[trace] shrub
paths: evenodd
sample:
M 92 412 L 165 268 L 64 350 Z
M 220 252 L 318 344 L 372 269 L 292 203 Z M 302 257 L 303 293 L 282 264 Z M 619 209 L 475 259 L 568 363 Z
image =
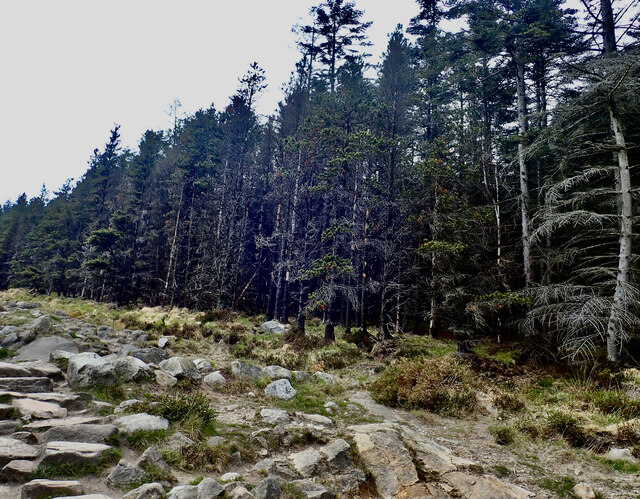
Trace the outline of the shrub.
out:
M 584 446 L 587 442 L 587 437 L 583 426 L 581 422 L 578 418 L 567 412 L 561 411 L 554 411 L 548 414 L 546 427 L 547 433 L 557 434 L 563 437 L 571 446 L 576 447 Z
M 601 411 L 606 414 L 615 414 L 625 419 L 630 419 L 640 417 L 640 400 L 633 399 L 622 390 L 611 390 L 603 389 L 588 393 L 587 400 L 595 405 Z
M 501 425 L 499 426 L 493 426 L 489 428 L 489 432 L 493 435 L 495 440 L 497 444 L 502 445 L 506 445 L 510 444 L 514 442 L 516 437 L 516 432 L 512 426 L 506 425 Z
M 445 415 L 458 416 L 474 412 L 477 408 L 478 404 L 474 388 L 475 384 L 474 375 L 467 365 L 451 357 L 424 359 L 402 360 L 388 367 L 385 371 L 371 386 L 372 395 L 377 402 L 392 406 L 406 407 L 412 409 L 425 409 Z
M 519 396 L 512 394 L 504 393 L 497 396 L 494 401 L 494 405 L 498 408 L 504 411 L 512 413 L 517 413 L 522 411 L 525 407 L 525 402 Z
M 199 437 L 203 433 L 211 432 L 215 418 L 215 412 L 211 406 L 208 398 L 203 393 L 176 393 L 178 394 L 161 396 L 158 401 L 159 403 L 152 408 L 151 412 L 155 414 L 166 418 L 171 422 L 179 425 L 189 434 L 195 437 Z
M 356 345 L 342 341 L 338 341 L 317 351 L 311 355 L 311 362 L 314 364 L 322 365 L 326 368 L 331 369 L 341 369 L 347 367 L 355 362 L 361 356 L 361 352 Z

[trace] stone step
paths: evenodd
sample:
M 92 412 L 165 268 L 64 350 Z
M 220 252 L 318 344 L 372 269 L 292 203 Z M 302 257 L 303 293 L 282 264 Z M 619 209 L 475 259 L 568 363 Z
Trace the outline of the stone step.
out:
M 21 398 L 13 401 L 12 405 L 19 411 L 22 416 L 29 416 L 33 418 L 40 419 L 66 418 L 67 414 L 67 409 L 60 407 L 58 404 L 36 400 L 29 398 Z
M 43 442 L 58 441 L 71 441 L 80 442 L 101 443 L 110 437 L 117 435 L 118 431 L 117 426 L 110 424 L 76 424 L 74 425 L 53 427 L 40 435 Z
M 7 483 L 23 483 L 31 479 L 35 474 L 38 465 L 38 461 L 20 460 L 13 460 L 6 464 L 0 471 L 0 482 Z
M 4 404 L 0 403 L 0 419 L 4 420 L 11 419 L 15 419 L 16 410 L 15 409 L 12 405 L 8 404 Z
M 80 410 L 85 408 L 85 403 L 81 396 L 74 393 L 46 392 L 32 393 L 24 393 L 12 391 L 0 391 L 0 400 L 7 398 L 15 399 L 26 398 L 47 402 L 55 403 L 69 410 Z
M 7 437 L 0 437 L 0 466 L 4 466 L 11 461 L 16 460 L 33 460 L 39 457 L 42 450 L 40 446 L 29 445 L 19 440 Z
M 24 499 L 33 499 L 43 497 L 55 497 L 75 495 L 79 495 L 83 494 L 83 488 L 79 481 L 71 480 L 59 480 L 37 479 L 29 482 L 22 487 L 21 498 Z
M 30 377 L 34 375 L 30 370 L 26 368 L 12 363 L 4 362 L 0 362 L 0 378 L 11 377 Z
M 93 465 L 97 464 L 100 458 L 105 451 L 111 449 L 111 446 L 97 443 L 58 441 L 47 442 L 41 464 L 58 464 L 62 463 L 76 465 Z
M 47 377 L 5 377 L 0 379 L 0 391 L 9 391 L 26 393 L 53 392 L 53 383 L 51 379 Z
M 79 424 L 90 424 L 101 423 L 106 419 L 98 416 L 73 416 L 62 419 L 53 418 L 55 419 L 41 420 L 32 422 L 23 426 L 23 430 L 42 432 L 54 427 L 67 426 L 71 426 Z

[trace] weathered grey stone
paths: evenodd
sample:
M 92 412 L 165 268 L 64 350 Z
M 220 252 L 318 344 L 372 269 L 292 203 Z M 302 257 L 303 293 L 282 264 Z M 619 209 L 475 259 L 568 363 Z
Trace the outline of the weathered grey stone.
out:
M 238 473 L 233 472 L 229 472 L 222 475 L 219 480 L 222 482 L 230 482 L 239 480 L 242 476 Z
M 111 486 L 120 488 L 140 483 L 144 478 L 144 472 L 123 459 L 121 459 L 112 471 L 107 478 L 107 483 Z
M 40 401 L 27 398 L 23 398 L 21 399 L 13 400 L 12 405 L 24 416 L 30 416 L 39 419 L 64 418 L 67 416 L 67 409 L 61 407 L 57 404 L 49 402 Z
M 48 377 L 52 379 L 64 379 L 64 375 L 62 371 L 56 366 L 47 360 L 36 360 L 32 361 L 22 361 L 20 365 L 27 369 L 31 372 L 32 376 L 43 377 Z
M 210 499 L 221 496 L 224 492 L 224 488 L 215 479 L 208 477 L 210 478 L 205 478 L 198 484 L 197 489 L 197 499 Z
M 13 332 L 3 335 L 0 339 L 0 348 L 16 348 L 19 346 L 20 340 L 17 333 Z
M 123 496 L 122 499 L 164 499 L 166 496 L 164 489 L 160 483 L 154 482 L 142 486 L 132 490 Z
M 126 357 L 117 357 L 114 362 L 116 372 L 120 382 L 137 381 L 151 374 L 151 369 L 147 364 L 138 358 L 128 356 Z
M 292 371 L 293 379 L 297 381 L 302 381 L 302 382 L 306 381 L 311 378 L 311 374 L 308 373 L 304 371 Z
M 346 473 L 334 477 L 334 485 L 337 490 L 342 493 L 351 495 L 356 494 L 359 490 L 361 483 L 365 482 L 367 478 L 365 473 L 362 470 L 355 468 Z
M 0 404 L 0 419 L 4 420 L 9 419 L 14 419 L 16 416 L 17 411 L 16 410 L 14 406 L 9 404 Z
M 224 490 L 227 495 L 231 494 L 231 492 L 235 489 L 240 487 L 247 488 L 248 484 L 242 481 L 238 480 L 237 481 L 233 481 L 225 483 L 223 485 Z
M 210 361 L 207 360 L 207 359 L 199 358 L 193 361 L 195 365 L 201 374 L 204 374 L 209 373 L 213 371 L 213 366 Z
M 314 449 L 307 449 L 290 455 L 290 458 L 297 472 L 304 477 L 310 477 L 321 472 L 323 467 L 323 454 Z
M 0 391 L 11 391 L 25 393 L 52 392 L 53 388 L 52 380 L 46 377 L 7 377 L 3 378 L 0 378 Z
M 296 480 L 290 483 L 305 499 L 334 499 L 336 496 L 321 484 L 306 479 L 304 480 Z
M 330 374 L 320 371 L 318 371 L 313 374 L 314 378 L 318 380 L 331 385 L 336 384 L 336 381 L 334 376 Z
M 329 401 L 324 404 L 324 407 L 328 412 L 333 413 L 337 412 L 339 410 L 339 406 L 334 402 L 333 401 Z
M 499 499 L 527 499 L 533 495 L 523 488 L 503 482 L 495 477 L 489 475 L 479 476 L 457 472 L 451 472 L 443 475 L 443 478 L 460 492 L 465 497 L 469 499 L 483 499 L 489 497 Z
M 130 352 L 130 355 L 143 361 L 148 364 L 151 363 L 158 364 L 164 360 L 168 359 L 168 353 L 164 350 L 160 348 L 156 347 L 145 348 L 135 349 Z
M 137 467 L 143 470 L 153 470 L 154 474 L 160 473 L 169 478 L 171 472 L 170 467 L 164 460 L 158 450 L 153 447 L 148 447 L 139 458 L 136 464 Z
M 25 368 L 15 364 L 6 362 L 0 362 L 0 377 L 31 377 L 32 375 L 31 371 Z
M 62 496 L 66 499 L 114 499 L 110 496 L 103 494 L 82 494 L 84 495 L 66 496 Z M 61 498 L 54 498 L 57 499 L 63 499 Z
M 196 382 L 200 381 L 202 377 L 196 365 L 189 359 L 182 357 L 173 357 L 159 363 L 159 366 L 162 370 L 170 374 L 178 379 L 186 378 Z
M 83 489 L 80 482 L 73 480 L 58 480 L 36 479 L 29 482 L 22 487 L 21 494 L 21 499 L 34 499 L 44 497 L 50 497 L 76 495 L 83 494 Z
M 298 412 L 297 411 L 296 416 L 304 420 L 312 423 L 319 424 L 327 426 L 333 426 L 333 421 L 328 417 L 317 414 L 309 414 Z
M 95 416 L 75 416 L 62 419 L 56 419 L 40 420 L 32 422 L 23 426 L 23 430 L 36 431 L 45 431 L 50 428 L 59 427 L 68 427 L 80 424 L 91 424 L 100 422 L 102 418 Z
M 281 323 L 275 320 L 271 320 L 263 323 L 260 328 L 263 333 L 280 335 L 287 331 L 290 326 Z
M 155 379 L 156 383 L 160 386 L 166 388 L 170 388 L 176 385 L 178 381 L 178 379 L 167 372 L 160 369 L 154 370 Z
M 226 440 L 225 438 L 220 436 L 213 436 L 208 438 L 207 439 L 207 445 L 212 448 L 214 449 L 223 444 L 227 441 Z
M 255 499 L 253 495 L 244 487 L 240 486 L 234 488 L 229 495 L 232 499 Z
M 35 459 L 40 456 L 41 451 L 40 447 L 29 445 L 17 439 L 5 437 L 0 437 L 0 466 L 3 466 L 9 462 L 15 460 L 30 460 Z
M 138 399 L 130 399 L 122 402 L 114 409 L 113 413 L 118 414 L 129 411 L 133 412 L 136 408 L 143 404 L 144 402 Z
M 29 327 L 29 328 L 37 334 L 47 333 L 51 328 L 51 318 L 47 315 L 43 315 L 33 320 Z
M 206 375 L 203 380 L 207 384 L 211 386 L 219 385 L 223 385 L 227 382 L 226 380 L 220 371 L 216 371 Z
M 25 431 L 17 431 L 10 435 L 10 438 L 16 439 L 21 441 L 29 445 L 38 445 L 39 441 L 37 436 L 31 432 Z
M 175 486 L 168 494 L 168 499 L 198 499 L 198 487 L 194 485 Z
M 110 326 L 102 325 L 97 328 L 97 329 L 96 333 L 99 338 L 105 339 L 114 334 L 114 329 Z
M 55 316 L 61 318 L 68 318 L 68 314 L 63 311 L 59 309 L 56 309 L 53 314 Z
M 573 487 L 573 493 L 580 499 L 596 499 L 596 494 L 592 487 L 588 484 L 584 482 L 580 482 Z
M 175 336 L 162 336 L 158 339 L 158 343 L 157 343 L 159 348 L 165 348 L 171 342 L 175 342 L 176 338 Z
M 295 396 L 297 392 L 290 384 L 289 380 L 285 379 L 281 379 L 271 383 L 266 387 L 264 391 L 266 395 L 278 398 L 284 400 L 289 400 Z
M 279 499 L 282 493 L 282 491 L 278 483 L 274 478 L 268 477 L 260 482 L 252 491 L 253 494 L 256 499 Z
M 52 441 L 47 443 L 42 460 L 42 464 L 55 464 L 64 463 L 78 465 L 85 465 L 83 464 L 95 465 L 105 451 L 112 447 L 104 444 L 80 442 Z
M 335 471 L 341 471 L 347 468 L 351 464 L 349 455 L 350 449 L 350 444 L 341 438 L 338 438 L 319 448 L 319 452 L 323 455 L 328 465 Z
M 172 434 L 168 439 L 167 443 L 170 448 L 179 449 L 183 449 L 195 444 L 195 442 L 179 431 Z M 215 438 L 214 436 L 209 438 Z
M 292 372 L 289 370 L 280 366 L 273 365 L 271 366 L 267 366 L 262 369 L 262 375 L 273 380 L 282 379 L 292 379 Z
M 253 365 L 235 360 L 231 365 L 232 370 L 232 374 L 237 377 L 246 377 L 255 379 L 259 379 L 261 377 L 261 373 L 259 368 Z
M 48 361 L 52 351 L 57 350 L 62 350 L 75 353 L 79 352 L 78 348 L 72 340 L 68 338 L 59 336 L 46 336 L 36 338 L 34 341 L 24 346 L 18 350 L 17 355 L 12 359 L 16 361 L 39 360 Z
M 97 354 L 93 352 L 85 352 L 70 357 L 68 363 L 67 378 L 69 383 L 72 388 L 84 388 L 99 384 L 103 386 L 111 386 L 117 384 L 118 380 L 118 375 L 115 365 L 113 361 L 115 357 L 111 356 L 105 357 L 101 357 Z
M 19 331 L 18 327 L 11 325 L 7 325 L 9 326 L 4 326 L 0 331 L 0 338 L 1 338 L 9 334 L 13 333 L 17 334 Z
M 0 482 L 15 482 L 22 483 L 31 479 L 35 474 L 38 465 L 37 461 L 21 460 L 13 460 L 6 464 L 0 471 Z
M 40 307 L 40 304 L 36 302 L 17 301 L 19 302 L 15 303 L 15 308 L 24 309 L 22 310 L 32 309 Z
M 118 431 L 117 426 L 110 424 L 76 424 L 74 425 L 60 426 L 54 427 L 41 434 L 41 437 L 44 442 L 59 441 L 79 442 L 100 443 L 104 442 L 108 438 L 116 435 Z
M 634 464 L 638 462 L 633 456 L 630 449 L 626 448 L 612 448 L 607 452 L 606 456 L 608 459 L 613 460 L 625 461 Z
M 147 431 L 166 430 L 169 426 L 169 421 L 163 417 L 151 415 L 144 413 L 141 413 L 132 415 L 120 417 L 112 423 L 119 428 L 120 432 L 127 434 L 133 433 L 137 431 Z
M 263 422 L 270 424 L 286 424 L 290 422 L 290 418 L 286 411 L 277 409 L 263 408 L 260 413 Z
M 49 358 L 50 362 L 51 362 L 61 369 L 68 370 L 68 363 L 71 356 L 75 355 L 74 353 L 63 350 L 55 350 L 51 352 Z

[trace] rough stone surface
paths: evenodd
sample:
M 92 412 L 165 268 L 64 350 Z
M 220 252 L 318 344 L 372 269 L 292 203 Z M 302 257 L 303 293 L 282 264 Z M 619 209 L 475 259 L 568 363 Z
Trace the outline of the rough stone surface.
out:
M 5 377 L 0 379 L 0 391 L 11 391 L 25 393 L 30 393 L 51 392 L 53 389 L 53 384 L 51 379 L 46 377 Z
M 273 424 L 286 424 L 290 422 L 290 418 L 286 411 L 277 409 L 265 408 L 261 410 L 260 415 L 264 423 Z
M 336 384 L 336 381 L 334 376 L 324 372 L 318 371 L 313 374 L 314 379 L 315 378 L 323 382 L 331 385 Z
M 189 359 L 182 357 L 173 357 L 159 363 L 159 367 L 163 370 L 178 379 L 186 378 L 196 382 L 200 381 L 202 377 L 194 362 Z
M 169 421 L 163 417 L 151 415 L 144 413 L 141 413 L 132 415 L 120 417 L 112 423 L 119 428 L 120 432 L 127 434 L 133 433 L 137 431 L 145 431 L 166 430 L 169 426 Z
M 78 348 L 73 341 L 65 337 L 54 336 L 37 337 L 34 341 L 24 346 L 18 350 L 17 355 L 12 359 L 15 361 L 40 360 L 48 361 L 52 351 L 57 350 L 62 350 L 75 353 L 79 352 Z
M 141 469 L 152 469 L 161 473 L 166 476 L 170 476 L 170 466 L 166 463 L 157 449 L 153 447 L 148 447 L 142 454 L 137 461 L 136 466 Z
M 30 416 L 39 419 L 64 418 L 67 416 L 67 409 L 61 407 L 57 404 L 53 403 L 35 400 L 27 398 L 13 400 L 13 406 L 24 416 Z
M 261 376 L 261 372 L 259 368 L 251 364 L 241 362 L 236 360 L 231 365 L 232 370 L 232 374 L 237 377 L 247 377 L 255 379 L 259 379 Z
M 123 496 L 122 495 L 122 499 L 164 499 L 166 496 L 164 489 L 160 483 L 155 482 L 153 483 L 149 483 L 137 488 L 132 490 Z
M 140 483 L 144 478 L 144 472 L 123 459 L 121 459 L 116 466 L 108 476 L 107 479 L 108 484 L 115 487 L 124 487 Z
M 207 385 L 215 386 L 216 385 L 223 385 L 227 382 L 226 380 L 220 371 L 216 371 L 206 375 L 203 380 Z
M 116 372 L 120 382 L 136 381 L 141 379 L 146 376 L 150 375 L 151 371 L 150 367 L 143 361 L 134 357 L 126 356 L 128 357 L 117 357 L 114 362 Z
M 274 478 L 268 477 L 260 482 L 252 491 L 253 494 L 256 499 L 279 499 L 282 493 L 282 491 L 278 483 Z
M 23 426 L 23 430 L 36 431 L 45 431 L 50 428 L 59 427 L 69 427 L 80 424 L 91 424 L 99 422 L 102 418 L 95 416 L 74 416 L 72 417 L 68 417 L 64 419 L 52 419 L 35 421 Z
M 68 363 L 67 378 L 69 383 L 72 388 L 84 388 L 99 384 L 103 386 L 110 386 L 115 385 L 118 381 L 118 376 L 112 356 L 102 357 L 93 352 L 85 352 L 70 357 Z
M 591 486 L 584 482 L 580 482 L 573 487 L 573 493 L 580 499 L 596 499 L 596 494 Z
M 225 482 L 229 482 L 238 480 L 241 476 L 239 473 L 231 472 L 223 474 L 220 478 L 220 481 Z
M 197 489 L 197 499 L 210 499 L 221 496 L 224 492 L 224 488 L 214 479 L 209 477 L 204 479 L 198 484 Z
M 335 495 L 324 486 L 310 480 L 296 480 L 290 483 L 305 499 L 334 499 Z
M 452 472 L 444 475 L 444 479 L 454 487 L 468 499 L 483 499 L 488 497 L 498 499 L 528 499 L 532 494 L 524 489 L 516 486 L 505 483 L 490 475 L 478 476 L 457 472 Z
M 297 412 L 296 416 L 308 422 L 316 424 L 320 424 L 328 426 L 333 426 L 333 421 L 328 417 L 317 414 L 309 414 Z
M 292 375 L 291 371 L 285 368 L 275 365 L 270 366 L 262 368 L 262 375 L 269 378 L 273 380 L 282 379 L 291 379 Z
M 23 486 L 21 494 L 21 499 L 28 499 L 44 497 L 53 497 L 60 496 L 79 495 L 83 493 L 82 485 L 78 481 L 72 480 L 59 480 L 37 479 L 29 482 Z
M 74 425 L 62 426 L 53 427 L 40 435 L 44 442 L 59 441 L 99 443 L 103 442 L 108 438 L 117 434 L 118 430 L 116 426 L 111 424 L 78 424 Z
M 0 437 L 0 466 L 3 466 L 9 462 L 15 460 L 31 460 L 37 458 L 40 454 L 41 451 L 39 447 L 29 445 L 17 439 L 5 437 Z
M 626 448 L 612 448 L 607 452 L 606 457 L 611 460 L 616 460 L 625 461 L 634 464 L 638 462 L 633 456 L 630 449 Z
M 170 499 L 198 499 L 198 487 L 194 485 L 184 485 L 175 487 L 169 492 L 168 497 Z
M 148 364 L 151 363 L 158 364 L 168 358 L 168 353 L 164 350 L 160 348 L 156 347 L 151 347 L 147 348 L 134 349 L 130 353 L 131 356 L 139 359 Z
M 29 328 L 37 334 L 47 333 L 51 328 L 51 318 L 47 315 L 43 315 L 33 320 L 29 327 Z
M 178 379 L 167 372 L 160 369 L 154 371 L 155 379 L 156 383 L 160 386 L 166 388 L 170 388 L 176 385 L 178 381 Z
M 61 369 L 68 370 L 68 362 L 71 356 L 75 355 L 75 353 L 63 350 L 55 350 L 50 353 L 49 360 L 51 362 Z
M 255 499 L 253 494 L 250 493 L 245 487 L 239 486 L 235 488 L 234 488 L 229 495 L 232 499 Z
M 83 464 L 96 465 L 105 450 L 112 448 L 104 444 L 80 442 L 52 441 L 47 443 L 42 460 L 42 464 L 55 464 L 64 463 L 76 465 L 85 465 Z
M 350 450 L 350 444 L 343 439 L 338 438 L 319 448 L 319 452 L 323 455 L 328 465 L 336 471 L 341 471 L 347 468 L 350 464 L 350 458 L 349 454 Z
M 303 477 L 310 477 L 321 472 L 323 463 L 324 456 L 318 451 L 314 449 L 306 449 L 302 451 L 290 455 L 290 458 L 296 471 Z
M 289 329 L 289 326 L 281 323 L 275 320 L 270 320 L 272 321 L 267 321 L 262 324 L 260 328 L 263 333 L 272 334 L 276 334 L 281 335 Z
M 17 482 L 22 483 L 29 480 L 33 477 L 38 466 L 37 461 L 19 460 L 13 460 L 6 464 L 0 471 L 0 482 Z
M 297 392 L 291 385 L 287 379 L 281 379 L 271 383 L 266 387 L 264 391 L 267 396 L 275 397 L 284 400 L 289 400 L 295 396 Z
M 194 359 L 194 361 L 193 362 L 201 374 L 204 374 L 209 373 L 213 371 L 213 366 L 210 361 L 207 360 L 202 358 L 197 358 L 199 359 Z
M 0 377 L 28 377 L 32 376 L 31 371 L 25 368 L 15 364 L 0 361 Z

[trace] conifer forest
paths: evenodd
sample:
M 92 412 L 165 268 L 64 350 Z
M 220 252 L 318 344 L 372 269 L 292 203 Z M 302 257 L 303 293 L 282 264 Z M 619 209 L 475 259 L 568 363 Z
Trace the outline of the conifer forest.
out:
M 85 175 L 52 193 L 5 203 L 0 210 L 0 288 L 25 287 L 44 293 L 132 305 L 188 307 L 196 310 L 229 309 L 291 323 L 300 335 L 311 317 L 323 321 L 326 342 L 334 340 L 337 324 L 354 343 L 365 344 L 410 332 L 455 338 L 462 352 L 478 337 L 527 340 L 532 355 L 577 359 L 600 356 L 614 362 L 640 359 L 639 251 L 640 177 L 640 8 L 633 0 L 418 0 L 412 22 L 393 31 L 380 62 L 367 55 L 369 22 L 364 1 L 323 0 L 312 9 L 309 25 L 296 26 L 299 59 L 273 116 L 259 117 L 254 107 L 269 81 L 268 69 L 250 61 L 229 101 L 183 118 L 176 113 L 170 130 L 147 130 L 134 151 L 121 145 L 118 125 L 92 153 Z

